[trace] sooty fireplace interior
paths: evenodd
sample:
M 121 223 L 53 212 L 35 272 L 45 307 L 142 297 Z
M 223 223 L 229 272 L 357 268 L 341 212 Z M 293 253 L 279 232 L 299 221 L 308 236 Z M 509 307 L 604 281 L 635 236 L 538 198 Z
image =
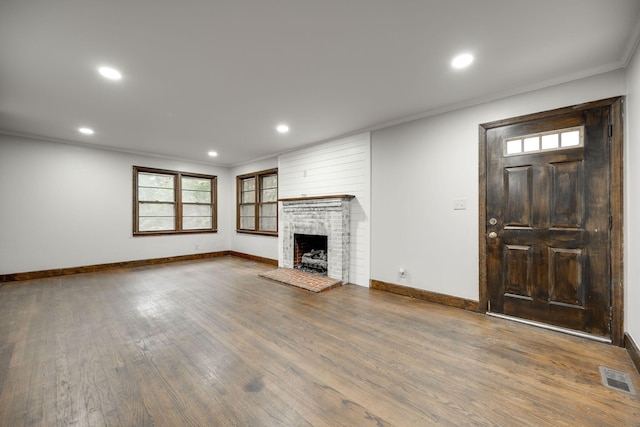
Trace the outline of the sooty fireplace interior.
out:
M 294 268 L 307 272 L 326 276 L 328 269 L 328 256 L 327 252 L 328 246 L 328 240 L 327 236 L 302 234 L 294 234 Z

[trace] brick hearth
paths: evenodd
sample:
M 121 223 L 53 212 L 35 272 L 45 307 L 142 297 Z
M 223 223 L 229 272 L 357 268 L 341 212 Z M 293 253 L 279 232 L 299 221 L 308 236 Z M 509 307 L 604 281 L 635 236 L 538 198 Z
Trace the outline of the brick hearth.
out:
M 260 276 L 283 283 L 304 289 L 313 292 L 317 293 L 325 291 L 341 285 L 341 280 L 329 278 L 328 277 L 310 273 L 303 272 L 298 270 L 286 268 L 279 268 L 265 273 L 261 273 Z

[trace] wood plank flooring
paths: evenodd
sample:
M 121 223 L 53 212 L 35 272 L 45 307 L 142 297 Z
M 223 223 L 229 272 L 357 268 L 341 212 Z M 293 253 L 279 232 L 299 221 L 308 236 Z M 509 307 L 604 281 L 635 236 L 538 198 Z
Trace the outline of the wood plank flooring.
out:
M 640 398 L 602 386 L 597 366 L 601 365 L 631 374 L 636 389 L 640 391 L 640 379 L 624 349 L 350 284 L 318 295 L 257 276 L 274 267 L 235 257 L 221 258 L 11 283 L 0 286 L 0 426 L 385 426 L 640 426 Z

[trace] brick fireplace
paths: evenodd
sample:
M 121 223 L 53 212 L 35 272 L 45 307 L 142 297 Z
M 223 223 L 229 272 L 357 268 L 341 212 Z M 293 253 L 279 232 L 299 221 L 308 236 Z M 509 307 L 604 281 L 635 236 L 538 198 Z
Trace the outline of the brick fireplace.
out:
M 335 196 L 322 196 L 280 199 L 282 205 L 280 214 L 282 241 L 281 267 L 293 269 L 296 265 L 296 235 L 319 236 L 326 236 L 327 264 L 328 262 L 327 277 L 340 280 L 344 283 L 348 283 L 349 279 L 350 212 L 350 201 L 355 197 L 351 195 L 337 195 Z

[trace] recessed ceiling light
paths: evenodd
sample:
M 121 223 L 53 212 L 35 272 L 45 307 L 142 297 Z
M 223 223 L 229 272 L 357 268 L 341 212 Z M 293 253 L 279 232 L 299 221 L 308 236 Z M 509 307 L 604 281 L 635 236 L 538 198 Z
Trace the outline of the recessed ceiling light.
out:
M 119 80 L 123 77 L 120 71 L 114 68 L 105 66 L 103 66 L 98 68 L 99 73 L 104 77 L 111 80 Z
M 472 55 L 468 53 L 464 53 L 457 56 L 452 60 L 451 65 L 452 67 L 456 69 L 460 69 L 468 67 L 473 61 L 474 59 L 473 55 Z
M 279 124 L 276 128 L 276 130 L 280 133 L 287 133 L 289 130 L 289 126 L 285 124 Z
M 86 127 L 80 127 L 79 129 L 78 127 L 78 132 L 79 132 L 86 135 L 91 135 L 95 133 L 93 129 Z
M 215 157 L 219 154 L 215 151 L 210 151 L 209 150 L 208 155 L 212 157 Z

